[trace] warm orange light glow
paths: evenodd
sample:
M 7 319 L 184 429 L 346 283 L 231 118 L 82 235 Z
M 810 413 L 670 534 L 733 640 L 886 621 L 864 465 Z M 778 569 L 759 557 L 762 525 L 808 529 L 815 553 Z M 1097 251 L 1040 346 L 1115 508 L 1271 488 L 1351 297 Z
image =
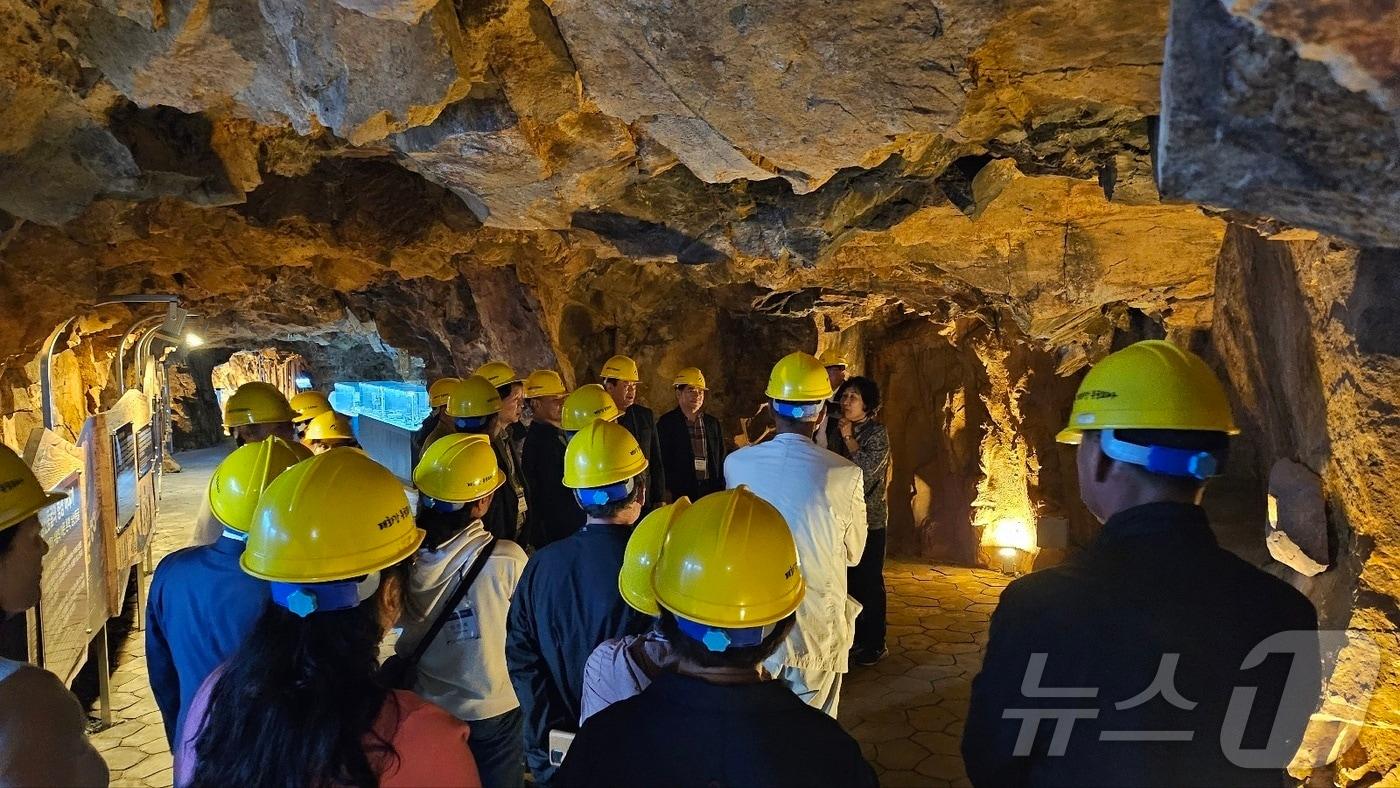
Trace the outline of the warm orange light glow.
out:
M 1001 517 L 983 530 L 981 541 L 982 546 L 1001 549 L 1004 556 L 1008 551 L 1022 550 L 1028 552 L 1036 551 L 1037 543 L 1035 529 L 1028 520 L 1018 517 Z

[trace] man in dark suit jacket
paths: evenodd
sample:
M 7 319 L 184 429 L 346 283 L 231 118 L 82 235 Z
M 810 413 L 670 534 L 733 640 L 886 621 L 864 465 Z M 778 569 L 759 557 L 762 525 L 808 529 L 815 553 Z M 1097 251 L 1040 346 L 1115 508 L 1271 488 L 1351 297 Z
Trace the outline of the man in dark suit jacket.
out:
M 645 502 L 644 514 L 665 503 L 666 479 L 661 454 L 654 413 L 648 408 L 635 401 L 640 375 L 635 361 L 626 356 L 616 355 L 606 362 L 601 373 L 603 387 L 612 397 L 618 408 L 623 412 L 617 423 L 625 427 L 637 441 L 649 464 L 648 493 Z
M 724 489 L 723 466 L 726 453 L 725 444 L 718 419 L 702 411 L 707 390 L 704 376 L 698 368 L 687 368 L 678 373 L 673 381 L 679 406 L 658 418 L 657 428 L 669 497 L 673 501 L 685 495 L 693 501 L 704 495 Z
M 1321 691 L 1316 610 L 1305 595 L 1219 546 L 1200 502 L 1206 481 L 1223 467 L 1234 424 L 1223 388 L 1201 359 L 1166 342 L 1146 341 L 1108 356 L 1084 378 L 1062 441 L 1078 443 L 1077 468 L 1083 502 L 1104 527 L 1095 540 L 1071 561 L 1018 579 L 1006 588 L 993 615 L 982 671 L 974 680 L 962 747 L 968 777 L 975 786 L 1278 786 Z

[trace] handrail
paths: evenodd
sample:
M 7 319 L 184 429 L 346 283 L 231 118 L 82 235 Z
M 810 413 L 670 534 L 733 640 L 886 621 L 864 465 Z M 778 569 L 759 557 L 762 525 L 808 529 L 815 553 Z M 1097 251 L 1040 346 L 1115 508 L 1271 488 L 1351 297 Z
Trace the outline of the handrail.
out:
M 128 340 L 137 329 L 152 323 L 166 320 L 166 315 L 154 315 L 135 322 L 123 335 L 117 349 L 115 361 L 115 367 L 117 382 L 117 396 L 123 395 L 126 391 L 124 371 L 124 359 Z M 139 341 L 132 347 L 139 347 Z M 138 365 L 138 375 L 142 374 Z

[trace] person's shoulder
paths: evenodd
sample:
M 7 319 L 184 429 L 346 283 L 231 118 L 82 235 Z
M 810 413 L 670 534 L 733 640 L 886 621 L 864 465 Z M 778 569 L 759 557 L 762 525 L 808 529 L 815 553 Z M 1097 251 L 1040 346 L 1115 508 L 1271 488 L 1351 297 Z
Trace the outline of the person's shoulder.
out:
M 1274 612 L 1274 620 L 1280 623 L 1287 623 L 1294 629 L 1312 629 L 1317 627 L 1317 611 L 1313 603 L 1307 596 L 1284 580 L 1258 567 L 1224 548 L 1218 548 L 1220 555 L 1220 560 L 1227 568 L 1222 579 L 1232 589 L 1237 600 L 1248 599 L 1250 604 L 1262 614 L 1265 610 Z
M 1072 559 L 1063 564 L 1034 571 L 1011 581 L 1000 594 L 996 610 L 1004 615 L 1062 608 L 1066 598 L 1085 593 L 1093 593 L 1094 584 L 1077 561 Z
M 514 541 L 505 539 L 497 539 L 491 558 L 492 561 L 510 562 L 522 566 L 528 562 L 528 556 L 522 547 Z
M 54 706 L 71 705 L 76 710 L 78 703 L 75 697 L 52 672 L 29 664 L 23 664 L 18 667 L 12 675 L 0 682 L 0 708 L 20 710 L 27 709 L 37 717 L 51 714 Z
M 664 423 L 669 425 L 678 420 L 683 419 L 680 408 L 676 407 L 660 415 L 656 419 L 658 425 Z

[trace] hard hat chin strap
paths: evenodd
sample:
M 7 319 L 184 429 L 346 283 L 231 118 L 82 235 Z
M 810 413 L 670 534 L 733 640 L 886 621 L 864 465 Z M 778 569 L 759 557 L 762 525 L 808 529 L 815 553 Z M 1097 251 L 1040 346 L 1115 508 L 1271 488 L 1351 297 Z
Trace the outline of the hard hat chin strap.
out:
M 459 429 L 478 429 L 485 425 L 489 417 L 455 417 L 455 426 Z
M 303 618 L 313 613 L 351 609 L 373 596 L 380 586 L 381 574 L 377 570 L 361 578 L 323 583 L 294 583 L 270 582 L 271 596 L 274 603 Z
M 825 404 L 825 402 L 803 403 L 774 400 L 772 404 L 773 411 L 782 417 L 797 421 L 816 421 L 821 409 Z
M 1128 442 L 1117 438 L 1113 429 L 1100 430 L 1100 447 L 1105 455 L 1115 460 L 1140 466 L 1153 473 L 1172 476 L 1194 478 L 1202 480 L 1218 475 L 1220 468 L 1219 460 L 1209 452 L 1158 446 L 1145 446 Z
M 223 528 L 222 537 L 245 543 L 246 543 L 249 537 L 247 533 L 239 531 L 230 527 L 226 526 Z

